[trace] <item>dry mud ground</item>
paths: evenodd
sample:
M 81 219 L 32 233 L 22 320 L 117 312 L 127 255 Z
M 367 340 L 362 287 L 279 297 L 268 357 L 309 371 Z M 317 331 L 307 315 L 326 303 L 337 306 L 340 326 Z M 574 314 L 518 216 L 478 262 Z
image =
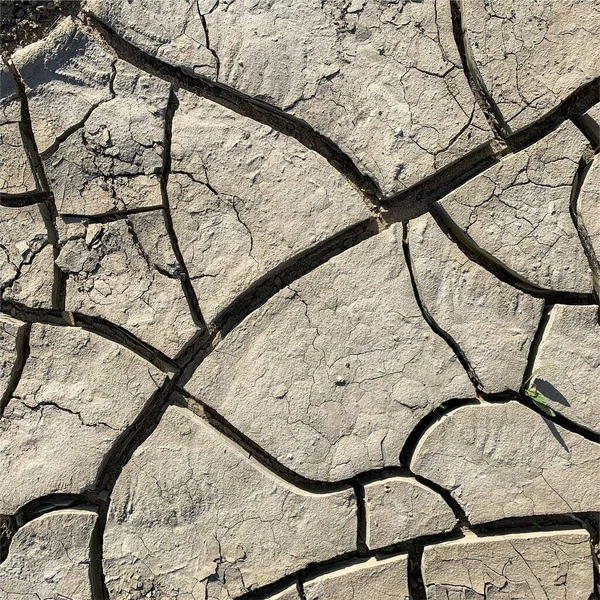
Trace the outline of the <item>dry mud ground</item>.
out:
M 0 600 L 360 600 L 598 600 L 598 517 L 600 509 L 600 161 L 600 0 L 165 0 L 1 1 L 0 194 Z

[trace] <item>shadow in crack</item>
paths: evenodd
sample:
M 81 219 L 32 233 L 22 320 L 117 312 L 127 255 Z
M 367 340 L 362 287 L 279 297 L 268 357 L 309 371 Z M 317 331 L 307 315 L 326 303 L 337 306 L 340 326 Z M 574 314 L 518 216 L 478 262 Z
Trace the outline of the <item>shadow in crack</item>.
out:
M 555 423 L 550 421 L 546 420 L 548 427 L 553 435 L 556 439 L 567 452 L 570 452 L 570 448 L 558 430 Z
M 563 394 L 552 384 L 542 378 L 538 377 L 535 379 L 535 383 L 537 390 L 541 393 L 547 398 L 564 406 L 570 406 L 570 404 Z

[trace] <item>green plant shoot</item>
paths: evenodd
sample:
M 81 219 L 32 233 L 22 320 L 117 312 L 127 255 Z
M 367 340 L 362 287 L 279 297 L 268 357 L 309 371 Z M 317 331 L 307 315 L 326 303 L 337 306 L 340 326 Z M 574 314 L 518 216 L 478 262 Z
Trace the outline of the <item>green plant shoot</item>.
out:
M 526 396 L 530 398 L 537 407 L 545 413 L 553 417 L 556 413 L 548 404 L 548 398 L 538 390 L 535 382 L 537 374 L 540 371 L 538 370 L 531 374 L 531 375 L 525 382 L 523 386 L 523 390 Z

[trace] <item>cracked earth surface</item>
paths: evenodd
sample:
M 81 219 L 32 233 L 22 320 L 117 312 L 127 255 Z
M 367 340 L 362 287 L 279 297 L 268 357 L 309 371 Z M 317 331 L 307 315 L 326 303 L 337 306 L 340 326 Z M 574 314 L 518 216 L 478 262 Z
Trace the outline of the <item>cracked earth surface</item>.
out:
M 599 600 L 600 440 L 600 0 L 113 0 L 2 2 L 0 142 L 0 600 Z

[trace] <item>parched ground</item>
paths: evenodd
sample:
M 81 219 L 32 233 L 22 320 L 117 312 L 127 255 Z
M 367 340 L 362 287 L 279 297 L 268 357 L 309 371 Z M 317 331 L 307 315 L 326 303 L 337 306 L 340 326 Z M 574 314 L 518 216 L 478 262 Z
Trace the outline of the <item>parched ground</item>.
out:
M 0 600 L 599 600 L 598 547 L 600 499 L 600 0 L 157 0 L 1 1 L 0 109 Z

